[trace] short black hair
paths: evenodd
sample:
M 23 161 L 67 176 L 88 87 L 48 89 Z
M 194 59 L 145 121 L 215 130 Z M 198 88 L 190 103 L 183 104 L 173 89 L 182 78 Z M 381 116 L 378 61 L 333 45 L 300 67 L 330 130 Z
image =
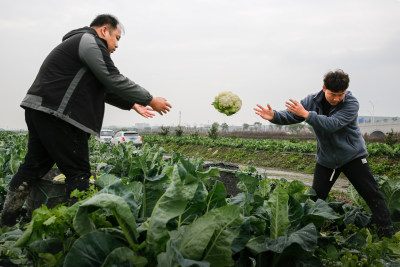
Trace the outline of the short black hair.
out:
M 348 88 L 350 80 L 348 74 L 344 72 L 340 69 L 337 70 L 333 72 L 331 71 L 324 75 L 324 84 L 325 88 L 331 91 L 336 92 L 340 92 L 344 91 Z
M 111 30 L 112 30 L 116 29 L 119 24 L 121 28 L 122 31 L 123 29 L 123 27 L 119 21 L 115 16 L 108 14 L 102 14 L 100 15 L 99 15 L 91 22 L 90 27 L 100 27 L 104 25 L 109 25 Z

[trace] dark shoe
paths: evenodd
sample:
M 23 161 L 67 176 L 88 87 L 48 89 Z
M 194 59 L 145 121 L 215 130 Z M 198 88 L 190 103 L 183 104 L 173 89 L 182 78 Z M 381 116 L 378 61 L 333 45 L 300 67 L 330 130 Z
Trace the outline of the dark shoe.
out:
M 377 233 L 380 238 L 384 237 L 388 238 L 392 238 L 395 233 L 395 231 L 392 225 L 389 226 L 381 227 L 378 226 Z
M 75 197 L 71 198 L 68 198 L 67 203 L 68 207 L 71 207 L 72 206 L 79 201 L 79 199 Z
M 18 191 L 14 191 L 10 189 L 7 194 L 4 204 L 3 209 L 1 216 L 1 227 L 5 226 L 12 226 L 16 224 L 17 222 L 17 218 L 19 217 L 21 209 L 30 191 L 25 189 L 24 185 L 22 185 L 16 190 Z

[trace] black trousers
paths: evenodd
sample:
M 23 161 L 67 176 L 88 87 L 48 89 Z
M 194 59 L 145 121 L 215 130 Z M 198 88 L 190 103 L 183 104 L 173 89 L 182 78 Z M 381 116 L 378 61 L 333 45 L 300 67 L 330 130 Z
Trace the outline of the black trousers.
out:
M 312 188 L 316 191 L 317 197 L 312 198 L 315 200 L 318 198 L 325 200 L 327 198 L 328 194 L 339 175 L 343 172 L 355 188 L 360 195 L 367 203 L 373 215 L 375 223 L 380 227 L 391 227 L 392 223 L 390 219 L 390 213 L 383 197 L 378 188 L 378 185 L 373 176 L 369 165 L 365 157 L 361 157 L 356 159 L 335 170 L 333 175 L 334 170 L 323 166 L 317 163 L 315 170 Z
M 32 188 L 55 164 L 66 177 L 66 194 L 69 195 L 74 189 L 85 190 L 89 187 L 89 179 L 91 175 L 90 168 L 88 142 L 89 134 L 68 123 L 49 114 L 31 109 L 25 109 L 25 118 L 28 128 L 29 133 L 28 144 L 28 151 L 26 155 L 24 163 L 20 165 L 19 169 L 10 182 L 10 189 L 15 191 L 22 185 L 26 188 Z

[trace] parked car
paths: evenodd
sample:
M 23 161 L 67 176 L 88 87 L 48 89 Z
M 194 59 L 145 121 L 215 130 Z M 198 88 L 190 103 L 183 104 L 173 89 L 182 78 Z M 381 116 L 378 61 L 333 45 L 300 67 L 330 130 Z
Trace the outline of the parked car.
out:
M 100 141 L 101 142 L 111 142 L 112 139 L 114 135 L 114 131 L 109 129 L 102 129 L 100 132 L 100 136 L 95 138 L 97 139 L 96 140 Z
M 117 132 L 111 141 L 114 144 L 118 144 L 124 142 L 131 142 L 137 147 L 142 145 L 142 137 L 135 131 L 119 131 L 121 132 Z

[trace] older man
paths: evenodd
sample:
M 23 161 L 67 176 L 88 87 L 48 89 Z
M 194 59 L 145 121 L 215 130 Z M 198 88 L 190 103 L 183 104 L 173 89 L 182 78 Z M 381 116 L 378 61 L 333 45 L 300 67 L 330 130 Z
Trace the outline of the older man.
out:
M 29 132 L 28 151 L 24 162 L 11 180 L 1 218 L 1 225 L 14 225 L 24 202 L 32 187 L 56 164 L 61 171 L 66 177 L 66 193 L 68 197 L 74 189 L 83 190 L 87 189 L 89 185 L 90 170 L 88 143 L 89 134 L 99 135 L 102 125 L 105 102 L 121 109 L 128 110 L 133 109 L 141 115 L 147 118 L 153 117 L 155 111 L 162 115 L 168 112 L 172 106 L 164 98 L 152 96 L 148 91 L 121 74 L 114 64 L 110 56 L 117 48 L 122 32 L 121 24 L 113 15 L 98 15 L 89 26 L 71 31 L 64 36 L 61 43 L 53 49 L 44 61 L 35 80 L 29 90 L 21 105 L 25 110 L 25 118 Z

